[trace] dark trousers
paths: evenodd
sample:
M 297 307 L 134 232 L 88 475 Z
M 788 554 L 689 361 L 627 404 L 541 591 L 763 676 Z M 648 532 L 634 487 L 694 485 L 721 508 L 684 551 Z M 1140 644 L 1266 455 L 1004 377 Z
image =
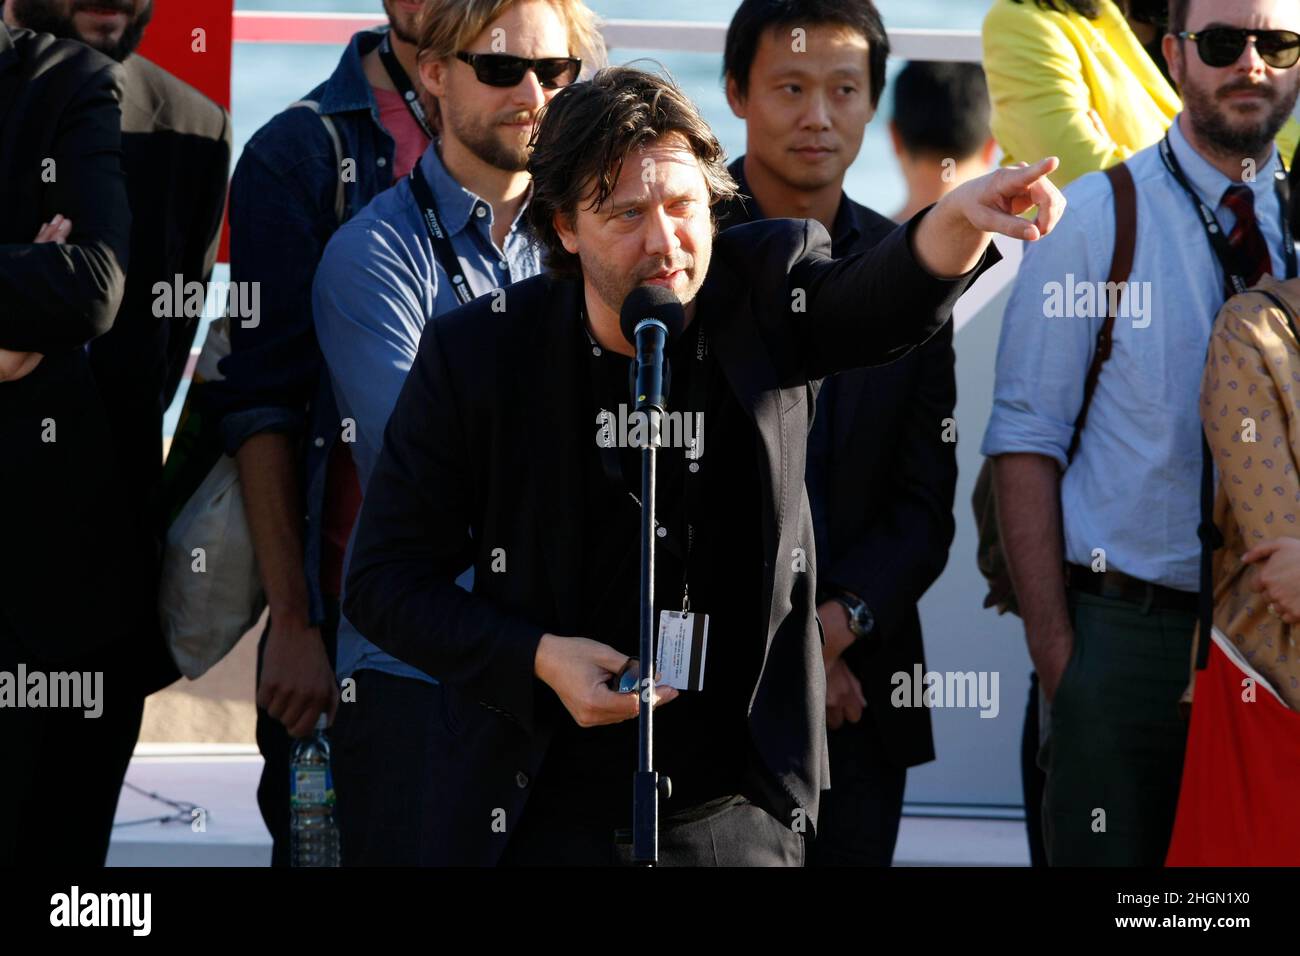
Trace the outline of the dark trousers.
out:
M 283 724 L 258 706 L 256 720 L 256 741 L 264 762 L 257 792 L 257 800 L 263 820 L 272 838 L 272 866 L 290 866 L 290 760 L 295 740 L 290 737 Z M 336 659 L 338 616 L 337 603 L 326 600 L 326 620 L 320 624 L 321 636 L 332 668 Z M 270 619 L 259 640 L 257 663 L 257 681 L 260 686 L 263 657 L 270 629 Z
M 440 686 L 372 670 L 361 670 L 352 675 L 355 680 L 355 701 L 341 702 L 330 736 L 342 865 L 348 866 L 413 866 L 427 863 L 419 857 L 421 820 L 432 804 L 437 747 L 446 745 Z
M 822 793 L 816 838 L 811 849 L 810 866 L 889 866 L 892 862 L 901 818 L 907 769 L 896 766 L 887 757 L 877 728 L 869 713 L 864 713 L 861 721 L 828 731 L 831 789 Z
M 735 795 L 707 803 L 670 818 L 661 819 L 658 866 L 805 866 L 804 838 L 747 797 Z M 626 842 L 617 842 L 612 832 L 569 819 L 562 820 L 529 813 L 527 807 L 499 862 L 503 866 L 597 866 L 630 865 L 632 847 Z
M 1040 700 L 1039 681 L 1036 673 L 1032 671 L 1021 740 L 1021 771 L 1027 842 L 1029 847 L 1030 865 L 1036 867 L 1048 866 L 1043 835 L 1042 801 L 1046 782 L 1046 775 L 1038 764 L 1037 758 L 1040 747 Z
M 1188 728 L 1177 706 L 1190 674 L 1190 650 L 1196 615 L 1191 611 L 1144 609 L 1137 604 L 1073 591 L 1069 593 L 1075 645 L 1047 716 L 1049 726 L 1039 759 L 1048 774 L 1043 809 L 1047 853 L 1050 865 L 1162 866 L 1169 845 L 1178 797 Z
M 30 658 L 0 619 L 0 670 L 17 676 L 17 665 L 24 662 L 28 672 L 103 672 L 100 696 L 102 714 L 94 718 L 85 716 L 85 708 L 0 708 L 0 866 L 65 865 L 77 867 L 100 867 L 106 860 L 120 791 L 140 729 L 145 697 L 134 674 L 122 666 L 119 653 L 108 651 L 54 667 Z

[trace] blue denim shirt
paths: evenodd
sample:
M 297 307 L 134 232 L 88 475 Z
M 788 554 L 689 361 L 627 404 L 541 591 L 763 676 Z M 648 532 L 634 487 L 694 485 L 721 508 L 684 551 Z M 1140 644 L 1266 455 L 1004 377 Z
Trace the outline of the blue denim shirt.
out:
M 312 305 L 318 339 L 331 374 L 337 406 L 344 420 L 355 423 L 355 440 L 349 443 L 363 493 L 380 455 L 385 428 L 417 352 L 425 323 L 460 306 L 442 263 L 437 260 L 420 208 L 407 178 L 380 195 L 338 231 L 329 242 L 315 279 Z M 526 203 L 522 204 L 500 249 L 492 240 L 493 210 L 489 204 L 456 181 L 442 164 L 436 144 L 430 144 L 419 163 L 471 292 L 486 295 L 510 282 L 530 277 L 540 272 L 540 250 L 522 219 Z M 336 673 L 342 679 L 364 668 L 431 682 L 431 677 L 381 651 L 341 616 Z M 472 586 L 472 568 L 458 583 Z M 499 294 L 504 307 L 508 290 Z
M 231 320 L 231 354 L 218 365 L 224 379 L 204 385 L 204 405 L 220 418 L 226 452 L 233 455 L 248 438 L 264 432 L 281 432 L 305 442 L 303 459 L 304 554 L 312 624 L 325 619 L 320 576 L 322 548 L 321 528 L 327 461 L 341 430 L 329 376 L 318 345 L 311 312 L 312 279 L 327 243 L 340 224 L 334 207 L 339 176 L 334 145 L 320 117 L 307 108 L 283 110 L 259 130 L 245 146 L 235 170 L 230 187 L 231 282 L 260 283 L 260 313 L 255 320 Z M 319 101 L 321 113 L 331 117 L 340 136 L 343 158 L 355 162 L 355 176 L 344 175 L 345 219 L 393 183 L 394 140 L 381 124 L 379 110 L 361 60 L 381 42 L 386 27 L 355 33 L 332 76 L 303 98 Z

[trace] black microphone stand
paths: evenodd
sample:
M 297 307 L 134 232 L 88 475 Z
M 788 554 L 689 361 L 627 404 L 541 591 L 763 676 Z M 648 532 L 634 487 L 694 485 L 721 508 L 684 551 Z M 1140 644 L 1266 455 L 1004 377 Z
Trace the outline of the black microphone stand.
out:
M 658 862 L 658 799 L 661 793 L 666 798 L 672 794 L 669 777 L 661 777 L 653 768 L 653 697 L 655 685 L 655 657 L 654 584 L 656 521 L 656 452 L 661 443 L 662 408 L 655 401 L 663 399 L 638 382 L 634 389 L 635 409 L 646 416 L 645 442 L 641 447 L 641 539 L 639 645 L 640 664 L 638 726 L 638 768 L 634 778 L 633 811 L 633 848 L 632 861 L 634 865 L 653 866 Z
M 635 347 L 629 382 L 635 413 L 644 416 L 644 427 L 634 430 L 641 435 L 641 545 L 639 623 L 638 726 L 638 764 L 633 783 L 632 864 L 651 867 L 658 863 L 658 799 L 671 797 L 671 782 L 653 769 L 653 708 L 656 685 L 654 600 L 655 540 L 660 529 L 656 521 L 656 454 L 661 442 L 662 418 L 666 410 L 670 371 L 666 351 L 670 341 L 685 325 L 684 309 L 675 294 L 666 288 L 638 287 L 630 292 L 620 311 L 620 326 L 625 339 Z
M 634 780 L 633 829 L 633 863 L 653 867 L 658 861 L 658 774 L 653 769 L 653 707 L 651 699 L 654 692 L 654 603 L 656 454 L 660 439 L 660 410 L 651 404 L 642 410 L 647 417 L 646 441 L 641 450 L 641 480 L 642 502 L 640 607 L 640 674 L 638 725 L 638 767 Z

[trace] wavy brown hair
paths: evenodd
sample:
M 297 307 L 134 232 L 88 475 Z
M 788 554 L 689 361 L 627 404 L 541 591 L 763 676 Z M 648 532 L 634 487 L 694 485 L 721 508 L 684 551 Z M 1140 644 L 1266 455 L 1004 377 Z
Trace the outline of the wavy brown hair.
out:
M 1170 0 L 1168 7 L 1168 32 L 1174 34 L 1182 32 L 1186 29 L 1190 0 Z
M 673 133 L 683 138 L 698 161 L 708 187 L 710 206 L 735 196 L 737 185 L 726 168 L 724 151 L 715 135 L 688 97 L 668 78 L 630 67 L 612 67 L 601 70 L 590 80 L 561 89 L 543 109 L 533 140 L 528 170 L 532 177 L 532 194 L 525 215 L 542 247 L 545 266 L 558 275 L 577 275 L 582 271 L 577 257 L 565 249 L 553 224 L 557 214 L 573 220 L 579 208 L 597 209 L 610 198 L 628 155 Z

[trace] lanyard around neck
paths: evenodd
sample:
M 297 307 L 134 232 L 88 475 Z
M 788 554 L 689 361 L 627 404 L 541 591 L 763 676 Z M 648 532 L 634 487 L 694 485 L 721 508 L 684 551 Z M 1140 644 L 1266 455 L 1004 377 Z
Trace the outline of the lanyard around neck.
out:
M 432 191 L 422 172 L 419 161 L 411 170 L 409 178 L 412 193 L 422 211 L 422 219 L 432 243 L 434 254 L 446 273 L 458 300 L 462 305 L 472 301 L 475 296 L 452 245 L 447 231 L 438 214 L 436 201 Z M 510 282 L 507 274 L 506 283 Z
M 1224 270 L 1229 282 L 1236 293 L 1244 292 L 1248 287 L 1244 277 L 1240 275 L 1223 231 L 1213 211 L 1204 202 L 1191 185 L 1181 167 L 1166 135 L 1160 142 L 1159 149 L 1162 160 L 1170 173 L 1185 191 L 1195 207 L 1212 249 Z M 1275 173 L 1275 190 L 1279 205 L 1284 256 L 1286 265 L 1286 278 L 1294 278 L 1297 274 L 1297 256 L 1291 233 L 1289 218 L 1290 191 L 1285 167 L 1279 156 L 1279 168 Z
M 379 48 L 380 60 L 394 86 L 402 98 L 408 110 L 427 138 L 431 140 L 435 137 L 419 96 L 393 50 L 391 44 L 390 36 L 386 33 Z
M 1223 535 L 1213 522 L 1214 496 L 1214 463 L 1209 445 L 1202 428 L 1201 439 L 1200 521 L 1197 529 L 1201 547 L 1199 574 L 1198 615 L 1202 635 L 1208 635 L 1213 623 L 1214 607 L 1213 566 L 1213 552 L 1223 545 Z M 1188 195 L 1197 211 L 1208 240 L 1234 292 L 1240 294 L 1248 289 L 1245 278 L 1238 272 L 1226 238 L 1215 216 L 1192 187 L 1174 154 L 1167 135 L 1159 144 L 1160 155 L 1167 169 Z M 1275 173 L 1275 189 L 1279 204 L 1287 279 L 1297 276 L 1297 256 L 1292 237 L 1289 218 L 1290 193 L 1285 166 L 1279 155 L 1279 168 Z M 1207 665 L 1210 640 L 1202 640 L 1198 647 L 1196 667 L 1201 670 Z
M 665 548 L 683 562 L 683 610 L 690 610 L 688 582 L 691 557 L 695 540 L 695 528 L 690 515 L 700 513 L 701 499 L 702 466 L 698 459 L 688 456 L 688 462 L 683 470 L 684 486 L 682 509 L 683 540 L 678 540 L 661 524 L 656 533 Z M 696 421 L 701 430 L 706 418 L 704 414 L 713 367 L 713 358 L 701 317 L 696 316 L 696 349 L 689 360 L 692 365 L 689 378 L 687 400 L 677 411 L 683 415 L 700 415 Z M 593 402 L 599 414 L 608 415 L 606 427 L 611 429 L 619 417 L 613 410 L 607 409 L 600 387 L 603 377 L 599 359 L 600 348 L 587 326 L 585 308 L 580 307 L 580 323 L 587 338 Z M 639 508 L 641 504 L 639 497 L 626 487 L 619 447 L 597 443 L 604 476 L 617 488 L 626 492 Z M 666 355 L 666 377 L 670 382 L 671 364 Z M 635 363 L 630 362 L 629 377 L 635 374 Z

